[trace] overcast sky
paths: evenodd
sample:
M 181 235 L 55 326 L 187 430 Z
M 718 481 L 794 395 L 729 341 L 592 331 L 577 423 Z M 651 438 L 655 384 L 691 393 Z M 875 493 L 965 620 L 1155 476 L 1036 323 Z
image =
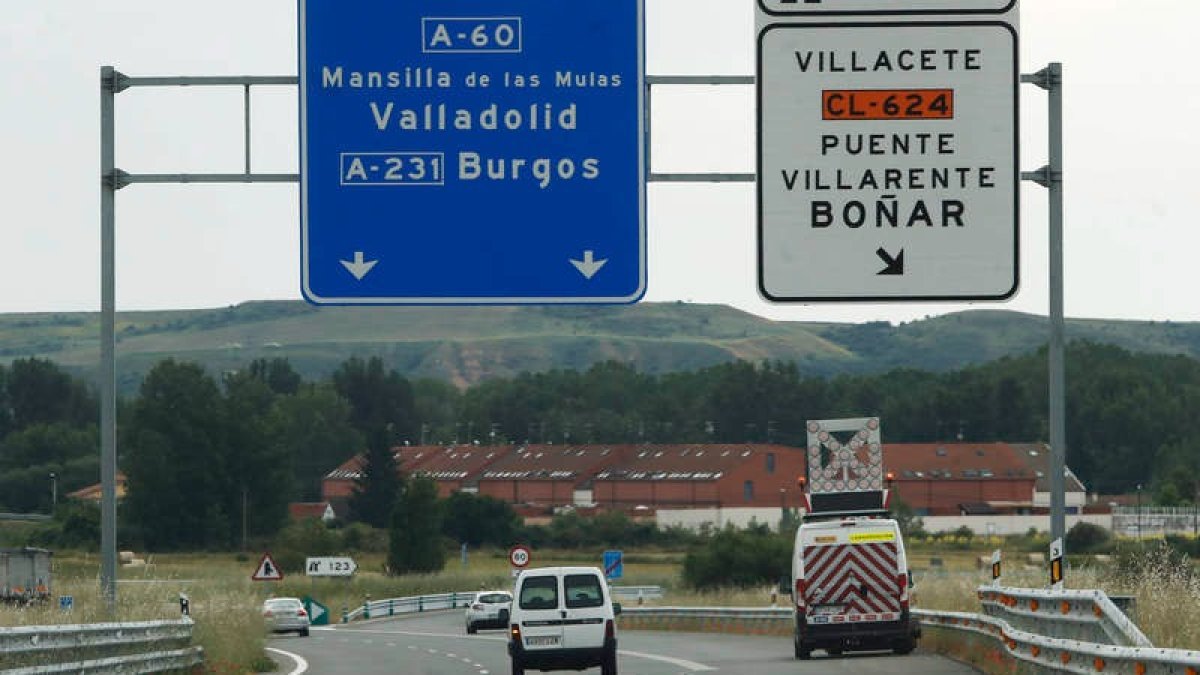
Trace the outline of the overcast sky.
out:
M 1023 0 L 1019 57 L 1025 73 L 1056 60 L 1065 64 L 1066 307 L 1068 316 L 1200 321 L 1200 225 L 1194 205 L 1200 192 L 1200 73 L 1194 53 L 1200 6 L 1195 0 Z M 0 196 L 0 313 L 98 310 L 99 68 L 106 63 L 129 75 L 296 74 L 296 4 L 294 0 L 104 0 L 0 0 Z M 299 299 L 298 193 L 295 184 L 242 186 L 131 186 L 117 193 L 118 310 L 216 307 L 255 299 Z M 1010 302 L 972 304 L 864 304 L 772 305 L 759 299 L 756 291 L 755 192 L 750 184 L 652 185 L 649 189 L 649 300 L 724 303 L 777 319 L 902 321 L 976 306 L 1046 313 L 1046 194 L 1040 186 L 1022 186 L 1021 289 Z M 238 172 L 242 168 L 241 89 L 133 89 L 117 96 L 117 166 L 131 172 Z M 755 158 L 753 87 L 657 88 L 653 100 L 653 171 L 752 172 Z M 754 74 L 752 0 L 646 0 L 648 74 Z M 253 97 L 254 169 L 261 172 L 296 172 L 296 92 L 290 88 L 259 88 Z M 1021 169 L 1034 170 L 1046 162 L 1046 97 L 1027 84 L 1022 87 Z

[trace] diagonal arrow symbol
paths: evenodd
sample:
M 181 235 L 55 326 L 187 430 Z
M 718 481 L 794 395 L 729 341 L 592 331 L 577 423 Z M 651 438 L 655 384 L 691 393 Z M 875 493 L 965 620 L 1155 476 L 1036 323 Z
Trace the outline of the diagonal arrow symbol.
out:
M 361 280 L 378 262 L 378 260 L 365 261 L 363 251 L 354 251 L 354 261 L 338 260 L 357 280 Z
M 884 262 L 887 266 L 882 270 L 876 273 L 878 275 L 904 275 L 904 249 L 901 249 L 895 257 L 891 256 L 883 247 L 877 249 L 876 253 Z
M 583 261 L 572 259 L 568 260 L 586 279 L 590 279 L 607 263 L 607 259 L 594 260 L 594 250 L 584 250 Z

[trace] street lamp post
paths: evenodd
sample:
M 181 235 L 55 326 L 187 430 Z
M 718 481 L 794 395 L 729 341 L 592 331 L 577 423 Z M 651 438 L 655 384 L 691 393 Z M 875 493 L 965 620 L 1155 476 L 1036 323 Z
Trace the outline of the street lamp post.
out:
M 57 499 L 57 478 L 56 473 L 52 472 L 49 475 L 51 483 L 52 506 L 51 513 L 52 515 L 56 513 Z

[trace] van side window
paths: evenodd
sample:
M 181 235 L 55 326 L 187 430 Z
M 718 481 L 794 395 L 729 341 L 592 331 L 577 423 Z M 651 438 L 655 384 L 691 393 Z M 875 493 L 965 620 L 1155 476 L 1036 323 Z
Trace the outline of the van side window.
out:
M 519 602 L 520 608 L 532 610 L 547 609 L 558 609 L 558 597 L 557 576 L 534 576 L 523 579 Z
M 566 607 L 571 608 L 599 607 L 603 605 L 603 593 L 599 578 L 593 574 L 580 574 L 576 575 L 565 575 L 564 580 L 564 591 L 566 595 Z

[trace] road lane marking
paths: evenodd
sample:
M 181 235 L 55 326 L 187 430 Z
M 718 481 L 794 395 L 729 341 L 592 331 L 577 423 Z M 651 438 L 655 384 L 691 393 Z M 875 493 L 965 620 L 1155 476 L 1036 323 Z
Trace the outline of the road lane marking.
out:
M 659 661 L 680 667 L 686 670 L 696 672 L 717 670 L 717 668 L 703 664 L 683 659 L 661 655 L 618 649 L 618 654 L 638 658 Z
M 288 675 L 300 675 L 306 672 L 308 668 L 308 664 L 306 660 L 299 655 L 279 649 L 271 647 L 265 647 L 266 651 L 274 652 L 285 656 L 291 659 L 297 664 L 296 668 L 286 674 Z
M 421 637 L 446 638 L 458 640 L 483 640 L 499 642 L 508 642 L 508 637 L 472 635 L 466 636 L 456 633 L 451 634 L 413 631 L 385 630 L 356 630 L 354 632 Z M 688 671 L 698 672 L 713 671 L 717 668 L 685 659 L 661 655 L 619 649 L 617 654 L 638 658 L 658 661 L 677 666 Z M 428 650 L 432 654 L 437 650 Z

